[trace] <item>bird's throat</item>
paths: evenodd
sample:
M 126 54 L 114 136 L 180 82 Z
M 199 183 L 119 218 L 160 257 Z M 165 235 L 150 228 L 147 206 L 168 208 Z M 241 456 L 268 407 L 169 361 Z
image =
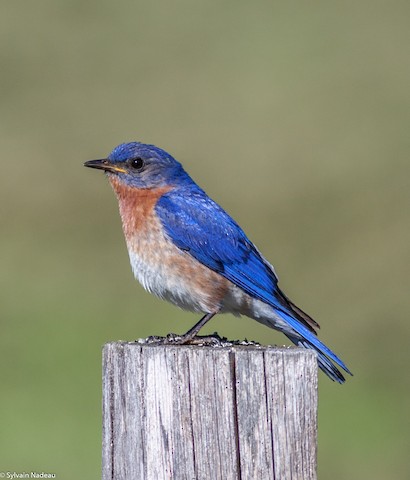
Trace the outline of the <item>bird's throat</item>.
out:
M 171 190 L 171 187 L 163 187 L 146 189 L 129 186 L 118 180 L 117 176 L 110 176 L 109 180 L 118 198 L 120 214 L 122 219 L 124 232 L 127 242 L 133 235 L 142 235 L 152 221 L 157 221 L 154 208 L 159 199 L 165 194 Z

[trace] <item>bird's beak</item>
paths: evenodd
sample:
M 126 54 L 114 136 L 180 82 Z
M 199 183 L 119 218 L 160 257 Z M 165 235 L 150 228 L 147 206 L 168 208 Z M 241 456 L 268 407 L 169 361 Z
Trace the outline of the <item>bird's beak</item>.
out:
M 117 166 L 112 164 L 108 159 L 98 159 L 96 160 L 91 160 L 84 163 L 84 166 L 92 168 L 104 170 L 104 171 L 114 173 L 127 173 L 127 171 Z

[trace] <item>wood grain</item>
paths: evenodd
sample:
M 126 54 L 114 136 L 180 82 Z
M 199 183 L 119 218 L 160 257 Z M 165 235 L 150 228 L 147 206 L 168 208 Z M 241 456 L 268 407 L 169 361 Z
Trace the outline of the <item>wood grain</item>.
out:
M 164 345 L 118 342 L 105 344 L 103 355 L 103 480 L 218 479 L 225 480 L 316 479 L 317 411 L 317 362 L 315 353 L 301 349 L 234 345 L 221 347 Z

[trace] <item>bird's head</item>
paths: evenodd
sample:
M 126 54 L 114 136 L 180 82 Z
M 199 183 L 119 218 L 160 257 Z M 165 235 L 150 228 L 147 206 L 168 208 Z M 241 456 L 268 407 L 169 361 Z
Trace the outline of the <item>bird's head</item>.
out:
M 172 156 L 163 150 L 155 146 L 136 142 L 119 144 L 105 159 L 93 160 L 85 162 L 84 166 L 104 170 L 110 178 L 124 185 L 141 189 L 150 188 L 156 188 L 181 184 L 191 179 L 180 164 Z

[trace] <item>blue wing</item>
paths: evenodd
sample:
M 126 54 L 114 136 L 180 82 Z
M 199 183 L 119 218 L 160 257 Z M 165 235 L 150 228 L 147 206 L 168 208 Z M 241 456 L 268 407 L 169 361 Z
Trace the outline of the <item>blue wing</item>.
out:
M 218 205 L 198 189 L 184 195 L 174 191 L 161 197 L 156 206 L 156 211 L 167 233 L 176 245 L 181 249 L 187 251 L 196 259 L 213 270 L 221 274 L 241 287 L 251 295 L 259 298 L 268 303 L 276 303 L 273 293 L 277 287 L 277 278 L 272 267 L 265 261 L 236 222 Z
M 318 340 L 314 327 L 320 326 L 304 312 L 297 307 L 282 293 L 277 284 L 278 279 L 272 267 L 262 256 L 235 221 L 200 189 L 192 187 L 188 189 L 176 189 L 162 196 L 155 207 L 156 212 L 167 234 L 177 246 L 211 269 L 219 273 L 250 295 L 272 306 L 290 327 L 289 332 L 284 332 L 294 343 L 316 350 L 319 354 L 319 365 L 333 379 L 340 382 L 345 381 L 340 373 L 326 357 L 331 359 L 350 374 L 345 364 L 331 350 Z M 291 335 L 295 331 L 299 335 Z M 302 342 L 298 336 L 302 337 Z

